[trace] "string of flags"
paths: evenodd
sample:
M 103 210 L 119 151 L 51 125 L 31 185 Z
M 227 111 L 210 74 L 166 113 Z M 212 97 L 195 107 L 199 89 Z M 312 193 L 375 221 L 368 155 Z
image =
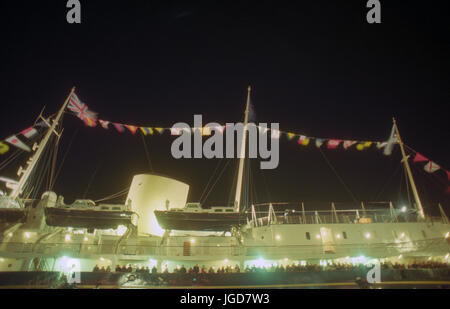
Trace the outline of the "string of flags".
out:
M 24 136 L 27 140 L 31 140 L 38 135 L 38 127 L 46 127 L 48 123 L 41 121 L 35 125 L 27 128 L 15 134 L 10 136 L 3 141 L 0 141 L 0 155 L 7 153 L 10 149 L 9 145 L 12 145 L 20 149 L 25 151 L 30 152 L 31 150 L 30 146 L 24 142 Z

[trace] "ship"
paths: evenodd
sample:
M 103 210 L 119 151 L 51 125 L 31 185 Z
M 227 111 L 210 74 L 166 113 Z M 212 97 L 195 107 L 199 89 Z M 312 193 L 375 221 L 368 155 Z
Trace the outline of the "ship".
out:
M 307 210 L 302 202 L 295 205 L 271 202 L 248 205 L 242 204 L 241 192 L 246 190 L 243 178 L 244 159 L 239 160 L 235 201 L 233 206 L 204 208 L 198 203 L 187 203 L 184 208 L 154 209 L 165 205 L 142 204 L 139 209 L 131 205 L 136 199 L 119 204 L 98 204 L 89 200 L 82 200 L 66 205 L 62 197 L 51 191 L 45 191 L 35 201 L 29 201 L 27 189 L 36 187 L 31 185 L 38 163 L 43 163 L 42 155 L 51 137 L 59 137 L 58 125 L 74 87 L 53 119 L 45 119 L 49 126 L 40 144 L 32 148 L 34 152 L 25 169 L 20 168 L 20 178 L 10 193 L 0 196 L 0 286 L 25 285 L 40 279 L 41 287 L 51 287 L 50 283 L 64 275 L 78 285 L 93 285 L 102 280 L 115 287 L 130 286 L 154 286 L 148 276 L 142 274 L 104 273 L 91 273 L 95 265 L 114 269 L 115 265 L 130 265 L 135 269 L 141 267 L 156 267 L 161 274 L 166 270 L 172 272 L 181 266 L 192 267 L 197 264 L 208 267 L 237 266 L 241 269 L 254 266 L 263 268 L 284 265 L 320 265 L 325 268 L 332 264 L 365 265 L 374 261 L 381 263 L 410 263 L 430 261 L 449 264 L 450 240 L 450 225 L 443 207 L 439 203 L 440 216 L 435 217 L 425 213 L 409 164 L 408 159 L 395 119 L 393 123 L 393 131 L 402 154 L 402 164 L 414 197 L 414 202 L 398 204 L 391 202 L 380 203 L 375 207 L 369 203 L 361 202 L 361 208 L 338 207 L 331 201 L 329 211 Z M 344 272 L 331 270 L 325 273 L 290 273 L 268 276 L 259 274 L 237 273 L 228 277 L 216 276 L 209 278 L 209 285 L 223 285 L 292 287 L 298 285 L 325 283 L 334 284 L 353 279 L 362 272 Z M 385 280 L 434 281 L 449 282 L 449 269 L 430 269 L 421 270 L 382 270 L 381 275 Z M 147 233 L 146 226 L 154 224 L 142 218 L 155 214 L 165 232 L 160 235 Z M 138 183 L 145 192 L 158 189 L 154 183 L 146 184 Z M 192 276 L 187 274 L 183 285 L 192 284 Z M 245 124 L 248 120 L 249 98 L 248 91 Z M 152 175 L 152 179 L 163 180 L 162 176 Z M 161 187 L 167 188 L 166 181 Z

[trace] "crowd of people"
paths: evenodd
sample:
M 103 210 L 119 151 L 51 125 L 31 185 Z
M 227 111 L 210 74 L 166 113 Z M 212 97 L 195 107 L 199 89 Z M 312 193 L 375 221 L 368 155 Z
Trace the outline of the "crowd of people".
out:
M 262 267 L 264 266 L 247 265 L 242 271 L 237 263 L 234 267 L 230 265 L 219 267 L 207 267 L 203 265 L 200 267 L 197 263 L 195 266 L 187 268 L 183 265 L 172 270 L 172 273 L 183 274 L 227 274 L 234 273 L 277 272 L 308 272 L 331 271 L 351 271 L 364 269 L 366 266 L 363 264 L 339 263 L 334 263 L 325 265 L 311 264 L 307 263 L 303 264 L 296 263 L 287 265 L 277 264 L 273 264 L 270 266 Z M 450 264 L 433 261 L 429 261 L 425 262 L 397 263 L 386 262 L 380 263 L 381 269 L 385 270 L 390 269 L 394 270 L 398 269 L 402 270 L 407 269 L 450 269 Z M 130 265 L 125 265 L 123 266 L 117 265 L 114 272 L 123 273 L 130 273 L 134 272 L 139 273 L 150 273 L 155 274 L 160 273 L 155 265 L 151 269 L 148 267 L 136 267 L 134 268 Z M 100 268 L 97 264 L 92 271 L 95 272 L 111 272 L 111 269 L 108 265 L 105 269 L 104 265 Z M 163 273 L 169 273 L 168 267 L 164 267 Z

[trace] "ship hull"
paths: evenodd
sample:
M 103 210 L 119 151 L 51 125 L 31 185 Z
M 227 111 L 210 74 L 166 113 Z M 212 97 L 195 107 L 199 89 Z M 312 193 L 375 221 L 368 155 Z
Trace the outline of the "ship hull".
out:
M 132 222 L 131 218 L 134 213 L 130 211 L 113 211 L 91 210 L 89 209 L 85 210 L 81 210 L 47 207 L 45 211 L 46 224 L 50 226 L 70 227 L 79 228 L 114 229 L 121 225 L 127 225 Z
M 163 229 L 170 230 L 208 231 L 230 231 L 232 227 L 238 227 L 247 224 L 247 214 L 234 212 L 232 213 L 225 213 L 189 212 L 159 211 L 157 209 L 154 213 L 159 224 Z

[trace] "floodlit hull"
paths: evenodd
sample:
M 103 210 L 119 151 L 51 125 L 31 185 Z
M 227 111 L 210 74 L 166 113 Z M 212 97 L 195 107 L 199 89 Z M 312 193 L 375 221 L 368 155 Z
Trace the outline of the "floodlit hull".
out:
M 59 208 L 47 207 L 45 210 L 45 214 L 46 224 L 50 226 L 70 227 L 79 228 L 111 229 L 115 229 L 120 225 L 127 225 L 131 223 L 131 218 L 134 213 L 130 211 L 110 211 L 94 210 L 90 209 L 82 210 Z
M 247 224 L 247 214 L 234 212 L 232 213 L 221 213 L 199 212 L 186 212 L 164 211 L 155 210 L 155 215 L 159 225 L 164 229 L 169 230 L 178 230 L 201 231 L 229 231 L 233 227 L 238 227 Z

